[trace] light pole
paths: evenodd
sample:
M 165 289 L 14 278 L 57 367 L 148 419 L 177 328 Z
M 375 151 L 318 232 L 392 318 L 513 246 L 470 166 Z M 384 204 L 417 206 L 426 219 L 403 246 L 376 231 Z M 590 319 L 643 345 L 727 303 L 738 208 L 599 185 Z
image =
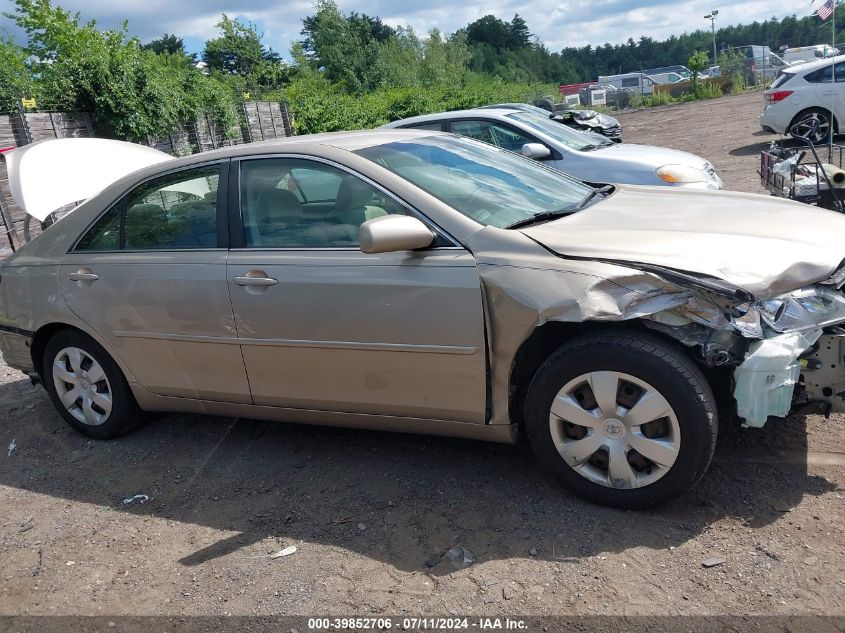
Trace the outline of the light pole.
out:
M 711 26 L 713 42 L 713 63 L 716 64 L 717 62 L 717 48 L 716 44 L 715 23 L 716 16 L 719 14 L 718 10 L 714 10 L 709 14 L 703 17 L 711 20 Z

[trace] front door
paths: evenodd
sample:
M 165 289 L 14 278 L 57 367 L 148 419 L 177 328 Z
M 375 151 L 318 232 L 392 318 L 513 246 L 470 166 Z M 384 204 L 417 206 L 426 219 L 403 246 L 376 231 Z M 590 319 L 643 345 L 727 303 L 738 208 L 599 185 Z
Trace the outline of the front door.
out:
M 267 158 L 241 162 L 241 207 L 245 248 L 230 251 L 227 274 L 241 347 L 255 404 L 337 412 L 375 414 L 484 423 L 486 396 L 486 369 L 481 284 L 472 254 L 440 235 L 429 250 L 368 255 L 358 249 L 357 228 L 364 221 L 381 215 L 413 213 L 393 198 L 355 175 L 329 164 L 297 158 Z
M 225 206 L 220 206 L 228 165 L 224 163 L 183 170 L 142 183 L 102 216 L 64 258 L 60 267 L 61 292 L 70 309 L 100 335 L 114 350 L 146 390 L 161 395 L 241 403 L 250 403 L 249 389 L 239 349 L 226 280 L 225 234 L 218 235 L 218 226 L 225 225 Z

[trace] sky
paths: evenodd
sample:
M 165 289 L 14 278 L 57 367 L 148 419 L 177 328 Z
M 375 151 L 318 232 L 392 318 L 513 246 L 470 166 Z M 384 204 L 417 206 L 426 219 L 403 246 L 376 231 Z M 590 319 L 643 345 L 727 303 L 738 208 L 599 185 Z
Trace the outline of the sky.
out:
M 657 39 L 710 27 L 710 21 L 702 17 L 715 9 L 719 10 L 716 27 L 796 14 L 800 17 L 811 12 L 807 0 L 749 0 L 724 4 L 718 0 L 499 0 L 456 2 L 452 0 L 339 0 L 338 4 L 343 12 L 355 11 L 380 17 L 391 26 L 409 25 L 422 34 L 433 28 L 449 33 L 488 13 L 509 21 L 516 12 L 525 19 L 531 31 L 553 51 L 569 46 L 600 45 L 607 42 L 618 43 L 645 35 Z M 299 37 L 302 18 L 314 12 L 311 0 L 60 0 L 58 6 L 81 13 L 83 20 L 95 19 L 102 28 L 118 26 L 124 18 L 128 20 L 130 32 L 146 42 L 168 31 L 184 38 L 189 51 L 200 52 L 205 40 L 215 35 L 215 24 L 222 13 L 254 22 L 264 34 L 266 44 L 287 58 L 291 43 Z M 0 28 L 19 36 L 10 20 L 0 16 Z M 12 11 L 14 6 L 11 0 L 0 0 L 0 12 Z

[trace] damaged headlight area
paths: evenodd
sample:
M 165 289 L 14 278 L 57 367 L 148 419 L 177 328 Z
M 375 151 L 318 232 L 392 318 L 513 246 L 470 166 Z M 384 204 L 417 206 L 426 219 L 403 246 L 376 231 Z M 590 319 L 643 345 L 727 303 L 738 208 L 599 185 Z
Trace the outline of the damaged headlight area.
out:
M 646 316 L 644 322 L 650 327 L 665 333 L 688 346 L 698 348 L 703 363 L 710 367 L 733 366 L 733 394 L 737 403 L 737 411 L 746 426 L 763 426 L 769 416 L 786 417 L 795 402 L 795 388 L 801 381 L 801 375 L 808 365 L 807 357 L 820 347 L 816 344 L 826 329 L 845 323 L 845 294 L 830 285 L 807 287 L 763 301 L 739 301 L 739 295 L 731 298 L 728 293 L 714 293 L 698 286 L 688 302 L 671 310 Z M 820 401 L 837 392 L 836 388 L 822 387 L 821 382 L 801 387 L 811 395 L 810 400 Z M 830 370 L 829 366 L 817 363 L 810 368 Z M 842 371 L 838 362 L 830 365 L 839 375 Z M 831 344 L 825 343 L 824 348 L 829 349 Z
M 805 331 L 845 322 L 845 296 L 842 292 L 818 286 L 805 288 L 762 302 L 755 307 L 766 324 L 774 331 L 780 333 Z

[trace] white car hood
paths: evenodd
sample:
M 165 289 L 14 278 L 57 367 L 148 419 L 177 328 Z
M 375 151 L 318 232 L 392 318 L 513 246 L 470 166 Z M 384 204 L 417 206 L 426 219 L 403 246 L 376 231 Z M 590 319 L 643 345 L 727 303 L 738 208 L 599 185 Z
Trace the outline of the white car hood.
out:
M 827 279 L 845 259 L 845 215 L 807 205 L 767 196 L 734 192 L 708 192 L 658 187 L 618 186 L 613 194 L 599 203 L 561 219 L 520 229 L 526 235 L 562 256 L 620 262 L 648 264 L 722 279 L 764 299 Z
M 64 206 L 90 198 L 110 184 L 139 169 L 173 159 L 170 155 L 150 147 L 121 141 L 91 138 L 79 139 L 58 139 L 39 142 L 0 154 L 6 161 L 11 193 L 16 204 L 39 221 L 44 221 L 50 213 Z
M 617 144 L 616 143 L 594 151 L 599 152 L 608 157 L 615 157 L 649 166 L 656 169 L 665 165 L 681 165 L 698 169 L 707 169 L 711 166 L 704 158 L 684 151 L 661 147 L 626 143 Z

